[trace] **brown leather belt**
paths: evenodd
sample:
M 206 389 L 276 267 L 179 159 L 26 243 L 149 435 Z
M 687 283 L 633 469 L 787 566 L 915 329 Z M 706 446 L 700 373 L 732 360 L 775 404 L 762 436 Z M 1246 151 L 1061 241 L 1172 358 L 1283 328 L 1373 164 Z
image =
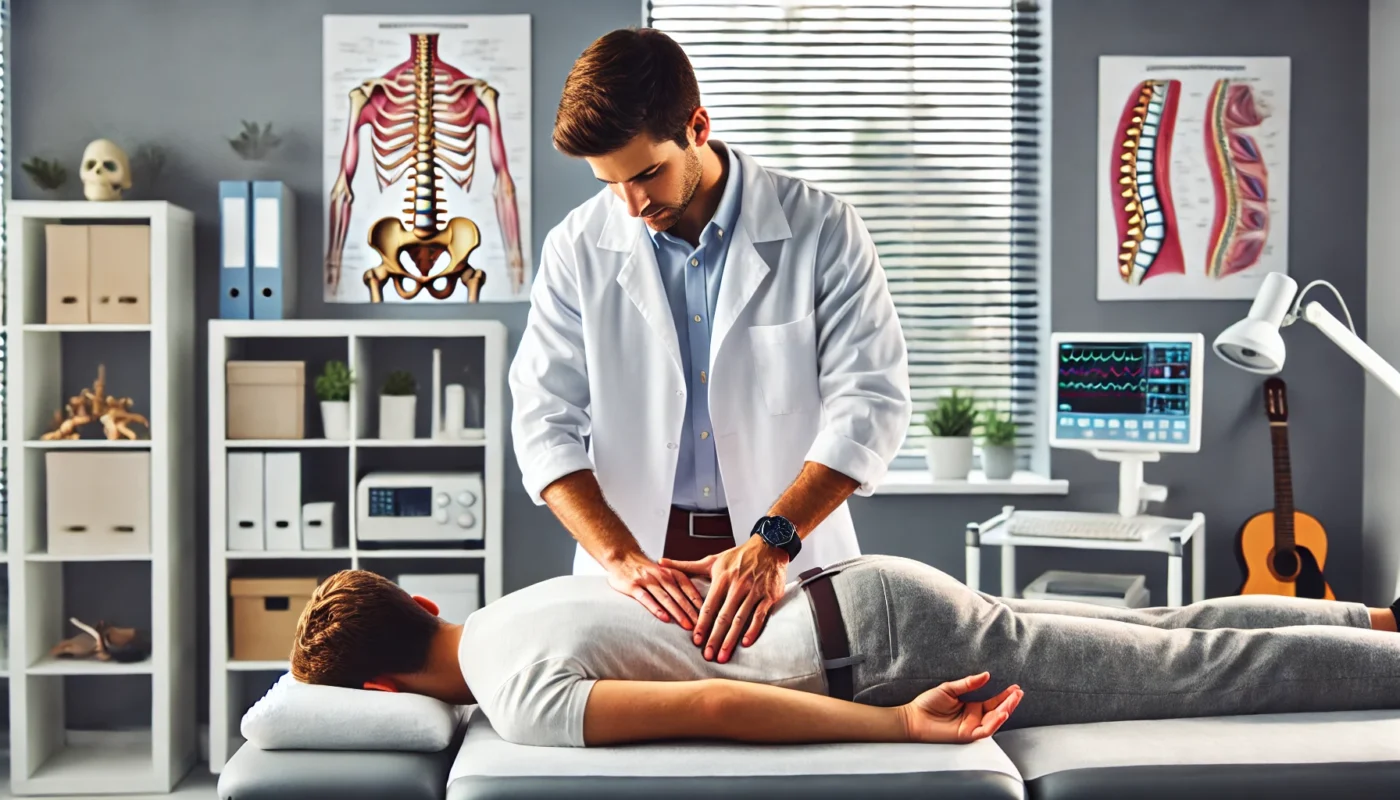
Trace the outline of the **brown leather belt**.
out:
M 846 630 L 831 578 L 835 573 L 822 574 L 822 568 L 815 567 L 805 571 L 799 576 L 812 602 L 818 632 L 820 653 L 825 669 L 830 696 L 849 701 L 853 699 L 853 665 Z
M 696 561 L 736 546 L 731 520 L 727 511 L 711 512 L 695 512 L 673 506 L 670 512 L 663 555 L 668 558 L 685 561 Z

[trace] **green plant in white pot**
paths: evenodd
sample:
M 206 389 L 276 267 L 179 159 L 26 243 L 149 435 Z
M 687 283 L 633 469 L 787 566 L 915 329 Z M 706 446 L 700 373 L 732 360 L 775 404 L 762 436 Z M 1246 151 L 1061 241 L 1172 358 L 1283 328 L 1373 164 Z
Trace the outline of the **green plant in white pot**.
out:
M 416 415 L 416 381 L 412 374 L 403 370 L 397 370 L 390 373 L 387 377 L 379 398 L 379 438 L 386 440 L 405 440 L 414 439 Z
M 977 418 L 974 398 L 964 395 L 955 389 L 950 395 L 939 398 L 933 407 L 925 413 L 925 424 L 931 436 L 926 441 L 926 457 L 931 475 L 934 480 L 952 480 L 965 479 L 971 471 L 974 445 L 973 432 Z
M 1003 414 L 992 409 L 984 411 L 983 422 L 983 439 L 982 460 L 983 472 L 988 480 L 1005 480 L 1014 475 L 1017 455 L 1015 444 L 1017 425 L 1012 419 L 1009 411 Z
M 343 360 L 331 360 L 326 363 L 322 373 L 316 379 L 314 388 L 320 402 L 323 436 L 327 439 L 344 440 L 349 438 L 349 402 L 353 378 L 352 372 Z

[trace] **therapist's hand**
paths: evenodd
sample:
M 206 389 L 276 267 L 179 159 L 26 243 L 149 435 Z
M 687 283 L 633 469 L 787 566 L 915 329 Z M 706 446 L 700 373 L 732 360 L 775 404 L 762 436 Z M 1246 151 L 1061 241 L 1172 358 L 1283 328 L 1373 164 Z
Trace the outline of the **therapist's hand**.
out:
M 685 573 L 669 567 L 659 565 L 640 553 L 628 555 L 608 566 L 609 582 L 612 588 L 638 601 L 660 620 L 667 623 L 674 621 L 687 631 L 691 631 L 696 624 L 702 602 L 701 596 Z
M 789 558 L 786 553 L 755 536 L 746 543 L 698 561 L 690 562 L 661 559 L 660 565 L 674 568 L 692 576 L 709 576 L 711 584 L 700 612 L 693 639 L 695 645 L 704 647 L 704 659 L 727 663 L 742 636 L 743 647 L 751 646 L 759 637 L 770 610 L 784 595 Z

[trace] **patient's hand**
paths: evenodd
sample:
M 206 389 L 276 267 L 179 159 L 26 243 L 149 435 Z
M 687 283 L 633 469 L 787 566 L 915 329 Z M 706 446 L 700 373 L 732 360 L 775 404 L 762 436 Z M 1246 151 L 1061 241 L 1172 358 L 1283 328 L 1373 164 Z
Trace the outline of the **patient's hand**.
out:
M 955 681 L 944 683 L 921 694 L 909 703 L 900 708 L 910 741 L 926 743 L 965 743 L 988 737 L 997 731 L 1017 706 L 1024 693 L 1017 685 L 1010 686 L 994 697 L 982 702 L 967 703 L 959 699 L 962 695 L 975 690 L 986 684 L 989 676 L 986 672 Z
M 659 565 L 642 555 L 636 554 L 625 558 L 609 569 L 609 583 L 612 588 L 638 601 L 662 622 L 674 621 L 687 631 L 693 630 L 704 600 L 687 575 L 675 569 Z

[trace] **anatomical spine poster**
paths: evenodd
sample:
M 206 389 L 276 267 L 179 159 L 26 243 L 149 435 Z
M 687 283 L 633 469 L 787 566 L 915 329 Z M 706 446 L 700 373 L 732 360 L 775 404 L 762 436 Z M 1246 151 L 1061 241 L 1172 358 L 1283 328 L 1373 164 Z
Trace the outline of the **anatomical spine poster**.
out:
M 1287 272 L 1287 226 L 1290 64 L 1287 57 L 1234 58 L 1101 56 L 1099 63 L 1097 294 L 1099 300 L 1250 299 L 1268 272 Z
M 323 22 L 323 196 L 326 211 L 322 272 L 326 303 L 527 301 L 531 274 L 531 37 L 529 15 L 378 16 L 372 15 L 325 15 Z

